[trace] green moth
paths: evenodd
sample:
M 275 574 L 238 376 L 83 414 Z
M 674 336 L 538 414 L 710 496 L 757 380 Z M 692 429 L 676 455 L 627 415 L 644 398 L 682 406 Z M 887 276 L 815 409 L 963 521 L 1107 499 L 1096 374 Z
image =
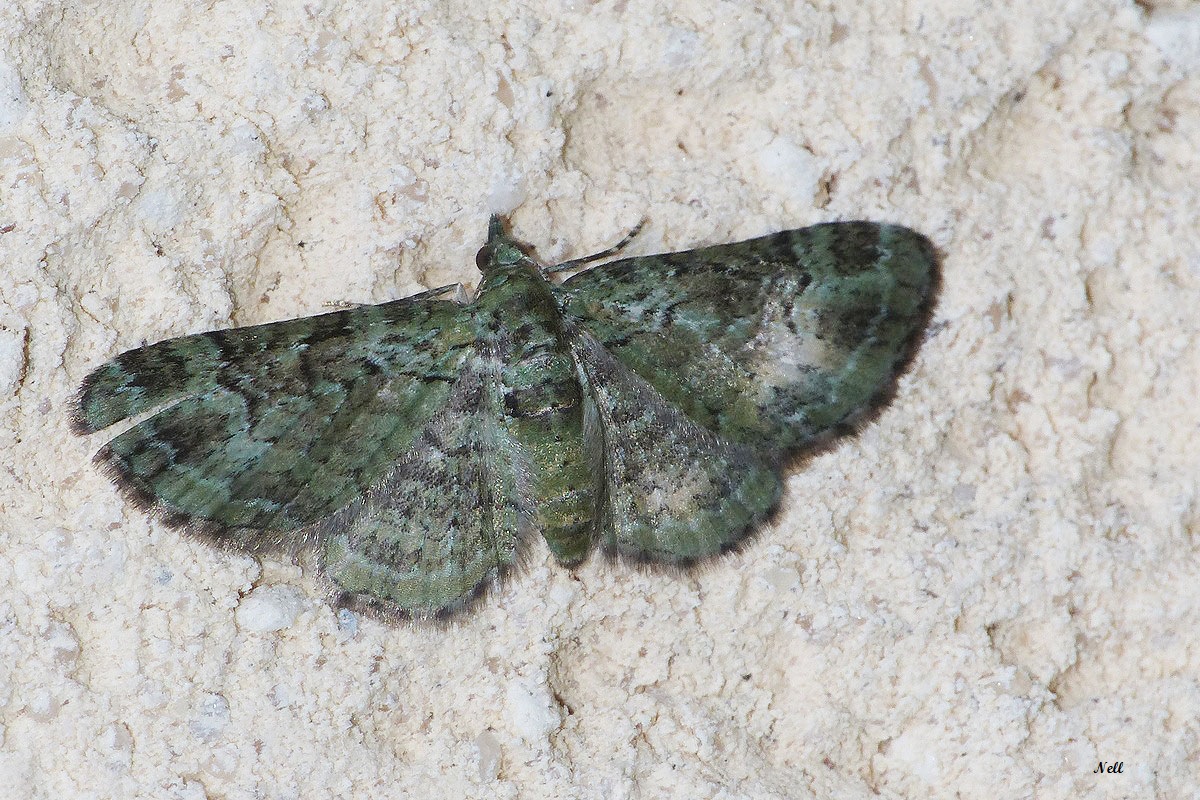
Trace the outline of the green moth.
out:
M 617 250 L 551 267 L 542 266 L 495 216 L 476 261 L 484 278 L 473 301 L 461 305 L 438 290 L 391 302 L 262 325 L 183 336 L 126 352 L 91 372 L 82 383 L 72 417 L 79 433 L 95 432 L 134 416 L 155 412 L 106 444 L 96 456 L 130 498 L 169 521 L 245 551 L 314 547 L 341 605 L 415 617 L 446 616 L 463 608 L 515 565 L 537 531 L 563 566 L 579 564 L 594 547 L 636 561 L 685 566 L 735 547 L 771 515 L 781 496 L 781 469 L 790 459 L 849 431 L 886 400 L 930 318 L 937 282 L 936 253 L 927 238 L 904 227 L 866 222 L 820 224 L 736 243 L 608 262 L 557 283 L 557 275 Z

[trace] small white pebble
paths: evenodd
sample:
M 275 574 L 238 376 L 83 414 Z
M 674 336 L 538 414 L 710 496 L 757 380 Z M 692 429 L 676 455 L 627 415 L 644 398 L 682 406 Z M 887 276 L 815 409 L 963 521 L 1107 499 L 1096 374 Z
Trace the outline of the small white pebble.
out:
M 228 701 L 221 695 L 213 693 L 206 693 L 201 697 L 196 716 L 189 722 L 192 734 L 203 741 L 211 741 L 218 737 L 230 721 L 230 712 Z
M 274 585 L 258 587 L 241 600 L 235 613 L 237 625 L 244 630 L 256 632 L 274 632 L 291 626 L 299 614 L 304 610 L 306 603 L 304 595 L 295 587 Z
M 501 746 L 499 738 L 491 730 L 485 730 L 476 737 L 475 742 L 478 753 L 478 761 L 479 777 L 481 782 L 489 782 L 498 777 L 501 755 Z
M 562 721 L 559 711 L 546 685 L 542 683 L 521 680 L 509 685 L 507 695 L 509 712 L 515 728 L 524 740 L 531 743 L 544 743 Z

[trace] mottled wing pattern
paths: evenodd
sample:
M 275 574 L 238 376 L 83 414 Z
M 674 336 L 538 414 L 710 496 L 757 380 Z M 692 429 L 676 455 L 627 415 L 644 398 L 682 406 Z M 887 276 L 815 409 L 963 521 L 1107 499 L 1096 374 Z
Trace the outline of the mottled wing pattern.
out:
M 612 356 L 588 333 L 575 336 L 575 357 L 582 368 L 595 419 L 588 431 L 602 476 L 594 527 L 606 550 L 639 560 L 686 566 L 702 558 L 729 549 L 766 518 L 778 500 L 781 489 L 777 466 L 770 457 L 742 444 L 727 442 L 687 417 L 677 406 L 662 399 L 646 380 Z
M 324 571 L 340 588 L 342 604 L 358 608 L 381 608 L 419 617 L 444 616 L 461 609 L 516 563 L 520 543 L 527 540 L 535 513 L 524 478 L 528 473 L 528 457 L 520 441 L 512 435 L 503 407 L 504 388 L 498 360 L 478 353 L 466 360 L 444 404 L 428 420 L 416 441 L 396 458 L 395 466 L 358 501 L 323 524 L 328 531 L 323 553 Z
M 791 452 L 854 420 L 886 392 L 898 370 L 908 358 L 928 316 L 936 282 L 934 250 L 926 238 L 906 228 L 867 222 L 828 223 L 736 243 L 617 261 L 574 276 L 560 287 L 567 309 L 607 349 L 696 422 L 724 438 L 780 453 Z
M 709 450 L 737 461 L 755 453 L 758 466 L 731 470 L 725 479 L 731 511 L 714 498 L 712 530 L 692 544 L 659 521 L 664 513 L 682 520 L 704 492 L 669 493 L 666 486 L 701 487 L 704 479 L 665 481 L 660 493 L 644 494 L 660 481 L 610 468 L 607 517 L 601 533 L 610 549 L 655 560 L 686 561 L 728 547 L 768 513 L 779 494 L 756 470 L 778 468 L 781 460 L 846 430 L 885 399 L 927 321 L 936 288 L 936 256 L 928 239 L 906 228 L 867 222 L 829 223 L 732 244 L 617 261 L 574 276 L 559 287 L 565 310 L 596 343 L 576 347 L 602 409 L 609 394 L 614 409 L 630 405 L 629 413 L 600 414 L 606 448 L 635 464 L 639 458 L 666 471 L 689 466 L 673 459 L 689 454 L 673 439 L 681 428 L 667 418 L 674 414 L 710 436 Z M 626 441 L 650 441 L 656 436 L 665 438 L 659 457 L 644 443 L 626 455 L 618 453 Z M 629 376 L 602 357 L 604 352 L 643 382 L 631 395 Z M 643 507 L 613 501 L 618 497 L 642 498 Z M 665 503 L 668 510 L 651 513 L 645 503 Z M 641 514 L 637 521 L 619 520 L 630 509 Z M 711 474 L 720 475 L 721 456 Z
M 444 406 L 476 341 L 475 333 L 461 305 L 425 299 L 397 301 L 284 322 L 184 336 L 126 352 L 92 372 L 83 383 L 73 418 L 79 432 L 94 432 L 136 415 L 158 411 L 112 440 L 97 454 L 128 493 L 175 524 L 184 524 L 247 547 L 287 543 L 284 533 L 313 524 L 351 503 L 380 478 L 411 445 L 429 418 Z

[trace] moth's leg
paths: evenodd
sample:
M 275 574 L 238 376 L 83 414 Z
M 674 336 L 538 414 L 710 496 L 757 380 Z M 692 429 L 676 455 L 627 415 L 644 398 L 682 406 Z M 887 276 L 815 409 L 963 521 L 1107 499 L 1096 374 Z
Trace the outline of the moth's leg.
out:
M 445 295 L 449 295 L 449 299 L 459 303 L 465 303 L 468 299 L 467 293 L 462 283 L 454 283 L 423 291 L 405 298 L 409 300 L 420 299 L 431 299 Z
M 594 262 L 618 254 L 637 236 L 647 223 L 647 219 L 643 218 L 629 232 L 626 236 L 613 246 L 602 251 L 588 256 L 570 260 L 546 269 L 543 274 L 550 275 L 576 269 L 585 264 Z
M 444 295 L 450 295 L 448 299 L 460 304 L 467 304 L 469 297 L 462 283 L 454 283 L 419 292 L 402 299 L 409 300 L 417 300 L 432 299 Z M 322 304 L 326 307 L 341 310 L 345 310 L 372 305 L 371 303 L 366 304 L 347 302 L 329 301 Z

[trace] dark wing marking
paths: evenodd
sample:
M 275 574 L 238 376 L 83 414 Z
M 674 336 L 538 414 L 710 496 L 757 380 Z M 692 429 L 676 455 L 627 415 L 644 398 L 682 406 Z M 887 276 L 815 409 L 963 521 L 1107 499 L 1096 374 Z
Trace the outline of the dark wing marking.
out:
M 476 334 L 462 308 L 454 303 L 425 299 L 397 301 L 284 322 L 185 336 L 129 351 L 96 369 L 84 380 L 73 416 L 78 431 L 93 432 L 135 415 L 162 409 L 112 440 L 97 455 L 127 492 L 174 523 L 192 525 L 221 538 L 233 538 L 250 547 L 283 542 L 276 534 L 309 525 L 344 507 L 370 487 L 410 447 L 428 419 L 445 403 L 462 363 L 474 349 Z
M 323 554 L 324 571 L 340 587 L 342 605 L 371 608 L 417 617 L 446 616 L 463 608 L 516 563 L 521 543 L 528 541 L 534 509 L 525 483 L 527 454 L 505 424 L 500 367 L 496 360 L 477 353 L 465 361 L 446 401 L 427 422 L 421 434 L 386 475 L 358 501 L 323 525 L 330 530 Z
M 776 454 L 792 453 L 851 423 L 885 399 L 897 374 L 910 357 L 930 314 L 937 283 L 937 260 L 930 241 L 908 228 L 867 222 L 845 222 L 786 231 L 738 243 L 617 261 L 576 275 L 559 287 L 565 309 L 601 344 L 695 422 L 727 440 L 751 445 Z

